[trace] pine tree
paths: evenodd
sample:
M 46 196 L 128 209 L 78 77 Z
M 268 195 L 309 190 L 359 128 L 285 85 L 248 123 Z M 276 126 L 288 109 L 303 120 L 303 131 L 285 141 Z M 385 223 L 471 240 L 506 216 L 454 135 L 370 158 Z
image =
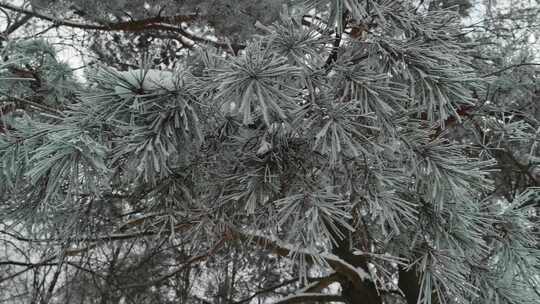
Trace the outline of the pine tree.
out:
M 535 175 L 539 159 L 538 112 L 517 114 L 492 97 L 493 78 L 504 70 L 483 72 L 475 60 L 480 49 L 465 35 L 460 16 L 468 5 L 457 11 L 444 1 L 338 0 L 242 1 L 115 1 L 31 1 L 31 9 L 0 1 L 0 7 L 17 18 L 30 18 L 62 27 L 90 31 L 95 43 L 91 48 L 102 62 L 87 68 L 82 82 L 46 40 L 32 39 L 4 39 L 0 69 L 0 233 L 9 259 L 0 260 L 0 296 L 14 303 L 252 303 L 425 303 L 537 303 L 540 299 L 540 250 L 538 243 L 539 176 Z M 144 45 L 141 37 L 164 40 L 167 35 L 182 42 L 166 64 L 156 59 L 152 44 Z M 138 38 L 132 52 L 106 53 L 98 45 L 116 33 L 119 40 L 108 49 L 120 50 L 125 39 Z M 511 170 L 520 180 L 503 189 L 504 170 Z

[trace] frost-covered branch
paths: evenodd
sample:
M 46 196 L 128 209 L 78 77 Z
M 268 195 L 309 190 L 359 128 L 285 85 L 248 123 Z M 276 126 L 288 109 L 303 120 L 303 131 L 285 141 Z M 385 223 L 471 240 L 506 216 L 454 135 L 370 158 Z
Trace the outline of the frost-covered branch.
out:
M 300 293 L 302 294 L 292 295 L 281 299 L 273 304 L 285 304 L 300 303 L 304 303 L 309 301 L 320 302 L 337 302 L 348 303 L 343 296 L 337 295 L 326 294 L 316 293 Z

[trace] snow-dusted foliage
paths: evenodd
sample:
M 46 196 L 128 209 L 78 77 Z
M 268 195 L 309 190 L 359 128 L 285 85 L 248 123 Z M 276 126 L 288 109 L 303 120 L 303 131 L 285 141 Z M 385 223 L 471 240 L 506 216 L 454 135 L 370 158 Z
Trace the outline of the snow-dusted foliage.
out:
M 171 69 L 163 69 L 144 53 L 138 67 L 120 70 L 104 61 L 87 69 L 84 83 L 79 83 L 49 44 L 40 40 L 10 41 L 4 45 L 0 76 L 0 238 L 7 247 L 27 248 L 0 263 L 0 289 L 12 303 L 105 303 L 295 303 L 336 302 L 373 304 L 394 303 L 536 304 L 540 301 L 540 253 L 536 218 L 540 191 L 533 160 L 539 160 L 538 116 L 526 114 L 519 120 L 507 118 L 504 107 L 486 107 L 490 78 L 474 68 L 472 52 L 456 11 L 418 1 L 371 0 L 225 1 L 58 1 L 32 1 L 32 10 L 6 5 L 0 7 L 62 26 L 91 31 L 141 32 L 145 29 L 157 38 L 173 32 L 184 37 L 187 50 Z M 521 187 L 511 194 L 501 192 L 498 183 L 504 160 L 517 162 L 522 174 Z M 527 164 L 500 151 L 515 142 L 527 148 Z M 17 286 L 26 286 L 28 293 L 17 298 Z M 60 19 L 74 12 L 74 19 Z

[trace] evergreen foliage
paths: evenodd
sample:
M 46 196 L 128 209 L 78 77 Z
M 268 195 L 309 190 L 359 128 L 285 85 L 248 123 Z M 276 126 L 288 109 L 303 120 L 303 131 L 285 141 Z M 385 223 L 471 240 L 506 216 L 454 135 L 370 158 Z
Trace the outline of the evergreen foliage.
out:
M 102 61 L 86 69 L 84 82 L 76 77 L 48 41 L 37 39 L 5 39 L 0 68 L 0 236 L 8 259 L 0 258 L 0 299 L 13 303 L 236 303 L 415 303 L 532 304 L 540 302 L 540 251 L 537 226 L 540 203 L 538 68 L 497 78 L 502 71 L 478 63 L 478 52 L 501 53 L 501 49 L 475 45 L 473 36 L 466 36 L 460 13 L 465 14 L 470 5 L 466 0 L 460 10 L 444 1 L 332 0 L 248 1 L 94 1 L 31 1 L 31 10 L 0 1 L 1 9 L 52 23 L 56 26 L 96 31 L 93 49 Z M 163 66 L 150 46 L 105 56 L 98 44 L 116 30 L 126 37 L 181 35 L 186 49 L 168 59 L 175 64 Z M 518 89 L 507 78 L 527 78 Z M 513 111 L 524 102 L 531 110 Z

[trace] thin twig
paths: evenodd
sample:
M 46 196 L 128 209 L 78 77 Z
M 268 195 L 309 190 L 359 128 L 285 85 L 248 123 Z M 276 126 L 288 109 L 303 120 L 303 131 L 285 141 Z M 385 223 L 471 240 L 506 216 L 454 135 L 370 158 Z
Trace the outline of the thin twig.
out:
M 493 72 L 491 72 L 481 76 L 483 78 L 484 78 L 496 75 L 508 70 L 519 67 L 524 66 L 540 66 L 540 63 L 521 63 L 517 64 L 511 65 Z

